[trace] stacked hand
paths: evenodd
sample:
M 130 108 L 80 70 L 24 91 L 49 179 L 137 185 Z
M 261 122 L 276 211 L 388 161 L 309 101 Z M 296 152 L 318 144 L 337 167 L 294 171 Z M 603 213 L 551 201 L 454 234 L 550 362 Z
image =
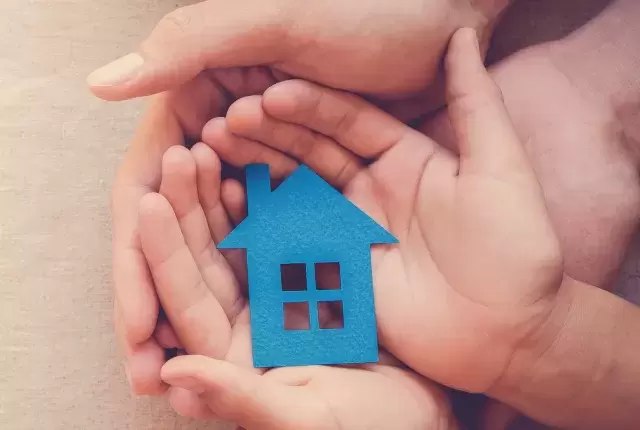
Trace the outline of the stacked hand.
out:
M 114 190 L 114 270 L 116 290 L 116 319 L 118 334 L 125 352 L 134 392 L 150 394 L 164 391 L 158 372 L 165 361 L 163 347 L 183 346 L 166 319 L 157 320 L 159 304 L 140 249 L 137 226 L 137 212 L 142 195 L 160 189 L 160 161 L 168 146 L 183 144 L 185 138 L 200 139 L 202 127 L 210 118 L 221 115 L 234 99 L 261 92 L 290 73 L 342 88 L 359 89 L 360 82 L 368 82 L 362 91 L 388 98 L 388 92 L 403 93 L 410 88 L 392 87 L 404 69 L 393 70 L 390 77 L 372 83 L 355 74 L 336 73 L 342 81 L 334 83 L 323 78 L 335 70 L 347 71 L 364 60 L 372 71 L 385 63 L 385 57 L 363 56 L 359 50 L 327 60 L 330 46 L 348 46 L 352 36 L 332 27 L 334 20 L 318 20 L 325 28 L 306 39 L 287 38 L 286 43 L 273 36 L 281 26 L 268 24 L 253 34 L 251 20 L 229 8 L 216 9 L 216 16 L 229 15 L 217 21 L 208 19 L 206 34 L 203 23 L 215 4 L 211 1 L 172 15 L 162 23 L 140 50 L 145 64 L 140 68 L 140 57 L 131 56 L 118 67 L 130 66 L 128 73 L 101 72 L 93 76 L 93 91 L 107 99 L 122 99 L 173 87 L 171 91 L 155 98 L 120 171 Z M 558 229 L 569 275 L 598 285 L 612 278 L 637 220 L 638 187 L 633 162 L 626 156 L 624 134 L 610 134 L 613 116 L 604 100 L 598 101 L 588 87 L 578 88 L 580 62 L 572 58 L 585 47 L 574 39 L 568 43 L 545 45 L 523 52 L 498 65 L 491 73 L 503 91 L 520 139 L 524 142 L 543 187 L 554 226 Z M 317 156 L 294 149 L 278 151 L 269 145 L 270 140 L 259 134 L 251 139 L 252 126 L 265 111 L 281 123 L 307 123 L 278 108 L 302 95 L 293 96 L 301 84 L 274 88 L 260 104 L 250 100 L 235 105 L 227 121 L 217 120 L 207 127 L 208 140 L 224 159 L 240 165 L 252 161 L 269 161 L 275 174 L 283 176 L 294 169 L 298 160 L 315 159 L 318 171 L 352 196 L 346 181 Z M 436 318 L 446 330 L 431 329 L 428 336 L 436 335 L 437 345 L 455 345 L 457 340 L 446 335 L 459 336 L 456 325 L 473 326 L 475 314 L 459 314 L 460 308 L 449 319 L 426 315 L 418 319 Z M 424 127 L 438 142 L 457 154 L 458 139 L 445 116 Z M 385 109 L 406 119 L 426 109 L 424 104 L 405 99 L 396 103 L 381 103 Z M 230 195 L 226 209 L 231 218 L 240 217 L 242 192 L 235 182 L 223 187 L 223 195 Z M 304 47 L 312 47 L 318 55 L 306 56 L 308 68 L 286 68 L 305 63 L 295 55 L 281 61 L 276 46 L 285 46 L 290 52 L 302 52 Z M 264 63 L 271 67 L 206 71 L 189 81 L 201 68 Z M 351 146 L 337 138 L 339 144 L 323 145 L 334 160 L 346 158 L 335 154 L 336 148 L 357 162 L 359 157 L 338 149 Z M 230 154 L 231 143 L 252 151 L 246 159 L 235 159 Z M 424 65 L 422 52 L 404 56 L 408 71 L 416 64 Z M 359 16 L 360 10 L 336 3 L 343 16 Z M 459 9 L 453 9 L 454 25 L 441 31 L 447 33 L 464 21 Z M 229 264 L 236 274 L 243 273 L 237 257 L 229 256 Z M 428 374 L 451 383 L 451 376 L 436 369 Z M 492 378 L 474 380 L 472 389 L 482 389 Z M 441 315 L 448 317 L 450 295 L 446 295 Z M 219 357 L 223 348 L 213 347 L 203 354 Z M 257 13 L 251 19 L 268 21 L 273 15 Z M 375 23 L 380 14 L 370 13 L 363 22 Z M 364 148 L 365 164 L 377 150 Z M 402 25 L 410 15 L 403 15 L 396 28 L 420 28 Z M 388 40 L 372 36 L 380 33 L 372 32 L 368 35 L 383 46 Z M 341 34 L 342 42 L 322 35 Z M 362 25 L 366 28 L 388 28 L 386 20 L 377 27 Z M 481 27 L 482 15 L 471 14 L 481 20 L 470 25 Z M 594 182 L 585 183 L 584 170 Z M 484 2 L 471 2 L 485 11 Z M 431 361 L 443 362 L 442 354 Z M 442 51 L 430 50 L 434 58 Z M 582 139 L 575 139 L 575 132 L 581 132 Z M 521 322 L 526 333 L 526 315 Z M 282 103 L 276 100 L 288 92 Z M 518 337 L 517 328 L 509 334 Z M 407 82 L 417 83 L 407 75 Z M 224 137 L 212 142 L 211 137 Z
M 483 0 L 461 3 L 448 0 L 406 0 L 400 4 L 374 0 L 356 5 L 344 2 L 315 2 L 297 7 L 295 2 L 275 0 L 233 4 L 210 0 L 175 11 L 164 18 L 136 54 L 130 54 L 91 75 L 89 81 L 92 91 L 106 100 L 119 100 L 169 90 L 154 97 L 119 171 L 113 190 L 113 257 L 115 296 L 115 316 L 117 336 L 125 355 L 132 389 L 139 394 L 160 394 L 167 388 L 158 378 L 165 354 L 153 333 L 171 332 L 159 316 L 160 308 L 149 272 L 141 252 L 137 223 L 139 200 L 148 192 L 159 191 L 162 155 L 169 147 L 200 139 L 203 126 L 211 118 L 222 115 L 236 98 L 260 93 L 276 82 L 292 75 L 350 90 L 357 90 L 375 98 L 388 110 L 408 119 L 434 108 L 421 101 L 431 95 L 433 79 L 449 38 L 457 28 L 465 25 L 475 28 L 480 35 L 485 50 L 497 17 L 509 2 Z M 220 69 L 225 67 L 256 66 L 264 67 Z
M 204 138 L 226 161 L 242 165 L 248 152 L 261 162 L 277 155 L 273 147 L 304 162 L 344 192 L 346 196 L 400 239 L 397 248 L 373 250 L 374 285 L 381 342 L 389 351 L 416 370 L 445 384 L 484 392 L 502 375 L 518 345 L 545 322 L 562 279 L 562 260 L 537 181 L 509 121 L 497 88 L 484 69 L 473 30 L 461 30 L 452 39 L 447 59 L 447 95 L 461 154 L 459 159 L 430 140 L 355 97 L 299 81 L 281 83 L 268 90 L 263 97 L 251 97 L 235 102 L 224 120 L 213 120 L 204 130 Z M 142 246 L 166 313 L 187 353 L 200 355 L 178 357 L 168 362 L 161 371 L 164 382 L 187 391 L 173 391 L 173 407 L 191 416 L 217 416 L 236 421 L 249 428 L 316 428 L 322 422 L 329 428 L 387 428 L 395 423 L 403 428 L 422 428 L 449 417 L 426 380 L 389 364 L 346 369 L 320 366 L 272 370 L 260 376 L 249 367 L 248 309 L 231 265 L 214 246 L 232 228 L 229 218 L 237 218 L 242 199 L 239 184 L 228 181 L 220 193 L 218 159 L 203 143 L 190 151 L 178 147 L 165 154 L 160 194 L 148 194 L 142 201 L 140 220 Z M 370 407 L 377 413 L 359 412 Z

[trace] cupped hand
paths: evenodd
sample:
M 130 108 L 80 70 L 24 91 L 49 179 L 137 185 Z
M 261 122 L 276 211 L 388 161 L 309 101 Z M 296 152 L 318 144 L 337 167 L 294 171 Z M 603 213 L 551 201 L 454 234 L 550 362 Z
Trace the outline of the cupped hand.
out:
M 154 285 L 141 249 L 138 225 L 138 212 L 140 200 L 146 193 L 159 191 L 161 179 L 161 164 L 163 155 L 170 146 L 181 146 L 199 139 L 203 126 L 210 118 L 223 114 L 227 108 L 236 98 L 252 94 L 260 94 L 276 81 L 268 71 L 262 68 L 234 69 L 200 74 L 192 81 L 173 91 L 154 96 L 120 168 L 115 181 L 112 194 L 113 240 L 113 267 L 115 302 L 114 322 L 118 341 L 125 356 L 128 378 L 135 394 L 155 395 L 163 393 L 167 386 L 160 380 L 160 370 L 165 361 L 165 348 L 175 348 L 175 342 L 158 342 L 158 336 L 166 340 L 175 338 L 172 328 L 163 318 L 158 319 L 161 311 Z
M 261 65 L 269 67 L 276 76 L 293 76 L 306 79 L 339 89 L 394 98 L 422 92 L 434 83 L 446 45 L 455 30 L 464 26 L 475 28 L 482 37 L 483 50 L 487 46 L 496 21 L 508 4 L 508 0 L 476 0 L 463 2 L 448 0 L 403 0 L 399 2 L 375 0 L 353 3 L 331 0 L 327 1 L 299 2 L 287 0 L 252 0 L 248 2 L 231 3 L 220 0 L 207 0 L 200 3 L 175 10 L 164 17 L 136 53 L 130 54 L 93 73 L 89 78 L 90 87 L 95 94 L 107 100 L 118 100 L 147 95 L 174 88 L 192 79 L 202 70 Z
M 545 323 L 563 277 L 563 263 L 557 238 L 548 217 L 542 192 L 502 102 L 500 92 L 484 68 L 473 30 L 465 29 L 453 35 L 446 60 L 448 107 L 461 155 L 457 157 L 437 143 L 354 96 L 337 92 L 300 81 L 283 82 L 271 88 L 261 97 L 248 97 L 233 104 L 225 120 L 214 120 L 206 126 L 203 137 L 228 162 L 241 165 L 259 158 L 263 161 L 287 158 L 305 163 L 343 191 L 346 196 L 400 239 L 398 246 L 373 248 L 374 285 L 379 333 L 382 343 L 390 352 L 417 371 L 444 384 L 471 391 L 487 391 L 503 373 L 518 345 Z
M 448 0 L 403 0 L 402 4 L 376 0 L 355 4 L 335 1 L 304 3 L 279 0 L 233 3 L 210 0 L 176 10 L 165 17 L 136 53 L 124 57 L 92 74 L 88 80 L 93 93 L 106 100 L 119 100 L 170 90 L 153 98 L 116 178 L 112 199 L 113 225 L 113 259 L 115 294 L 115 323 L 117 336 L 125 355 L 130 382 L 136 394 L 159 394 L 167 387 L 160 382 L 159 373 L 165 353 L 153 335 L 154 331 L 171 332 L 169 326 L 158 320 L 160 308 L 149 273 L 141 253 L 137 227 L 138 204 L 144 194 L 159 190 L 161 156 L 168 147 L 199 139 L 202 128 L 208 119 L 223 115 L 235 98 L 261 93 L 270 85 L 291 75 L 303 77 L 340 88 L 360 91 L 384 97 L 383 107 L 407 121 L 439 104 L 429 91 L 423 91 L 433 81 L 441 55 L 451 34 L 462 25 L 472 26 L 483 35 L 483 47 L 487 44 L 495 22 L 509 1 L 477 0 L 461 3 Z M 258 66 L 240 69 L 224 69 L 233 66 Z M 429 107 L 422 101 L 426 96 L 433 102 Z
M 164 154 L 160 192 L 147 194 L 141 201 L 140 216 L 141 241 L 161 302 L 178 341 L 188 354 L 169 361 L 162 369 L 162 379 L 172 387 L 168 397 L 175 410 L 186 416 L 234 421 L 249 430 L 372 428 L 456 429 L 444 394 L 424 378 L 400 367 L 389 357 L 377 365 L 343 368 L 317 366 L 266 370 L 253 368 L 251 362 L 251 342 L 246 291 L 242 278 L 246 272 L 241 254 L 231 251 L 220 252 L 216 246 L 242 218 L 245 206 L 242 186 L 232 179 L 221 183 L 220 162 L 213 150 L 200 142 L 190 150 L 180 147 L 171 148 Z M 296 325 L 296 315 L 286 315 L 285 319 Z

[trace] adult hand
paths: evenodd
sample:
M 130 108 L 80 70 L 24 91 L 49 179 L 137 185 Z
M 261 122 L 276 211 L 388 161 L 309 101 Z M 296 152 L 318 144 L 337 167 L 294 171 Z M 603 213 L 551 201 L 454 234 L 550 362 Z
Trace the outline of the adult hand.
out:
M 222 0 L 208 0 L 200 3 L 175 10 L 162 20 L 136 53 L 130 54 L 95 72 L 88 78 L 92 91 L 100 97 L 109 100 L 118 100 L 147 95 L 174 88 L 192 79 L 202 70 L 232 67 L 262 65 L 268 66 L 275 72 L 315 81 L 331 87 L 363 93 L 390 96 L 405 95 L 426 89 L 433 82 L 448 41 L 455 30 L 464 26 L 474 28 L 480 36 L 484 47 L 488 44 L 495 22 L 510 0 L 476 0 L 463 2 L 448 0 L 404 0 L 397 2 L 382 0 L 367 0 L 356 4 L 334 0 L 305 2 L 285 0 L 254 0 L 231 4 Z
M 604 288 L 611 288 L 640 219 L 640 184 L 637 179 L 638 147 L 613 101 L 636 97 L 640 92 L 632 89 L 633 84 L 640 89 L 636 66 L 628 65 L 639 62 L 632 55 L 621 53 L 611 58 L 613 52 L 598 48 L 602 46 L 625 46 L 623 41 L 611 36 L 616 31 L 609 26 L 620 26 L 619 21 L 605 17 L 594 21 L 595 26 L 604 18 L 609 27 L 594 34 L 590 24 L 577 34 L 561 41 L 539 45 L 519 52 L 492 67 L 491 74 L 501 90 L 508 110 L 520 139 L 523 143 L 543 188 L 550 216 L 560 239 L 567 273 L 575 279 Z M 422 125 L 420 129 L 440 143 L 457 152 L 454 133 L 448 116 L 445 112 L 433 120 Z M 617 64 L 618 78 L 608 68 L 611 63 Z M 595 53 L 603 57 L 593 59 L 584 53 Z M 627 42 L 632 47 L 637 39 Z M 626 59 L 620 60 L 618 55 L 624 55 Z

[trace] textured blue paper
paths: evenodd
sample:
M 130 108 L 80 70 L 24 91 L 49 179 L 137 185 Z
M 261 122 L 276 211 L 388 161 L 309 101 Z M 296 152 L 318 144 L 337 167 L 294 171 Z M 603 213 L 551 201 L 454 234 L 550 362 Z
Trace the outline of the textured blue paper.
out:
M 254 366 L 259 368 L 306 365 L 371 363 L 378 361 L 378 346 L 372 282 L 371 245 L 397 243 L 397 239 L 379 225 L 306 166 L 302 165 L 275 190 L 271 191 L 268 165 L 255 164 L 246 166 L 248 217 L 217 246 L 222 249 L 239 248 L 247 249 L 247 262 Z M 308 301 L 310 314 L 310 330 L 284 330 L 284 303 Z M 317 303 L 323 301 L 342 301 L 344 327 L 339 329 L 321 329 L 318 322 Z M 283 291 L 281 280 L 281 264 L 306 263 L 307 277 L 305 291 Z M 315 263 L 338 263 L 340 267 L 340 290 L 316 290 Z

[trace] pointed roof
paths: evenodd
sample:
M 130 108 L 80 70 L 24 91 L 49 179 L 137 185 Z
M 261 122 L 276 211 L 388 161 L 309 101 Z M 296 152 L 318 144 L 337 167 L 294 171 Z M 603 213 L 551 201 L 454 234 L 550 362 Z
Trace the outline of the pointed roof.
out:
M 219 244 L 217 248 L 241 248 L 262 249 L 272 247 L 295 247 L 312 250 L 320 246 L 340 246 L 397 243 L 397 239 L 306 166 L 302 165 L 276 189 L 261 198 L 257 210 L 251 210 L 247 218 L 241 223 Z

